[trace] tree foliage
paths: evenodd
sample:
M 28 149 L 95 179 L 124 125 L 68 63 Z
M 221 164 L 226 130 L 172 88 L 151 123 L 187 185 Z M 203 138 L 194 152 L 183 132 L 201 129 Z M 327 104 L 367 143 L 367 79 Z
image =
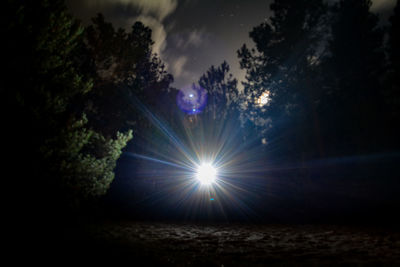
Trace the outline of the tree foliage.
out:
M 331 37 L 327 45 L 329 53 L 324 59 L 322 66 L 322 77 L 321 85 L 325 87 L 319 110 L 324 118 L 322 126 L 322 130 L 329 150 L 333 153 L 337 150 L 349 153 L 356 151 L 363 153 L 369 150 L 376 150 L 375 146 L 380 142 L 370 142 L 380 136 L 384 119 L 382 115 L 382 93 L 379 79 L 382 74 L 384 64 L 383 41 L 383 32 L 378 26 L 378 17 L 370 12 L 371 1 L 363 1 L 343 0 L 333 6 L 332 11 L 333 19 L 331 25 Z M 328 144 L 335 144 L 334 148 Z
M 384 96 L 386 101 L 385 102 L 389 110 L 389 117 L 390 123 L 397 124 L 400 120 L 400 54 L 399 50 L 400 44 L 399 34 L 400 30 L 400 2 L 397 0 L 397 4 L 394 10 L 394 14 L 390 17 L 390 27 L 388 33 L 389 37 L 387 49 L 387 52 L 389 60 L 388 69 L 385 81 Z M 400 133 L 395 131 L 394 135 L 398 135 Z
M 396 28 L 396 7 L 389 32 L 389 64 L 385 60 L 383 30 L 378 24 L 379 18 L 370 12 L 371 0 L 343 0 L 331 5 L 326 5 L 321 1 L 294 1 L 276 0 L 271 5 L 273 15 L 270 20 L 254 28 L 250 35 L 255 43 L 256 49 L 249 49 L 244 45 L 238 52 L 241 65 L 247 72 L 244 93 L 245 114 L 248 122 L 253 122 L 253 128 L 267 138 L 270 148 L 287 160 L 348 154 L 371 153 L 382 150 L 393 149 L 396 134 L 393 130 L 396 115 L 398 95 L 395 75 L 397 63 Z M 256 101 L 263 92 L 269 92 L 270 102 L 260 108 Z
M 245 121 L 253 123 L 260 133 L 261 137 L 265 136 L 269 144 L 279 137 L 280 141 L 278 150 L 283 154 L 299 158 L 299 153 L 303 152 L 310 141 L 316 139 L 312 130 L 307 129 L 316 119 L 314 115 L 317 93 L 314 86 L 314 68 L 313 61 L 318 56 L 317 52 L 321 19 L 325 7 L 322 1 L 292 1 L 278 0 L 271 4 L 271 10 L 274 12 L 270 22 L 265 22 L 256 27 L 250 32 L 250 36 L 255 43 L 257 49 L 250 49 L 245 45 L 238 51 L 241 67 L 245 69 L 247 74 L 244 84 L 244 91 Z M 271 100 L 264 106 L 260 107 L 256 101 L 264 92 L 268 92 Z
M 129 33 L 122 29 L 115 30 L 111 23 L 105 21 L 104 17 L 100 14 L 93 19 L 93 24 L 87 28 L 86 38 L 86 48 L 89 54 L 87 66 L 89 72 L 95 76 L 95 80 L 93 94 L 89 96 L 92 109 L 87 111 L 90 120 L 96 128 L 109 134 L 122 129 L 133 128 L 136 132 L 140 129 L 150 127 L 148 121 L 142 116 L 138 102 L 152 109 L 160 109 L 162 101 L 170 91 L 169 86 L 173 80 L 172 76 L 166 72 L 165 66 L 158 57 L 152 53 L 151 30 L 140 22 L 135 22 Z
M 216 124 L 220 123 L 225 120 L 235 120 L 238 116 L 237 112 L 238 108 L 238 104 L 239 92 L 237 86 L 237 80 L 233 78 L 229 71 L 229 65 L 224 61 L 220 66 L 216 67 L 212 66 L 210 68 L 205 74 L 200 77 L 199 85 L 207 91 L 207 105 L 203 113 L 210 115 Z
M 62 1 L 51 1 L 44 0 L 35 2 L 27 1 L 7 1 L 6 8 L 11 19 L 6 23 L 7 38 L 4 43 L 8 53 L 4 63 L 9 66 L 4 76 L 5 80 L 2 87 L 7 96 L 7 110 L 16 116 L 9 118 L 10 138 L 16 142 L 17 146 L 12 148 L 14 153 L 28 155 L 29 162 L 14 162 L 23 165 L 27 164 L 27 170 L 19 176 L 14 172 L 21 185 L 37 191 L 29 193 L 45 196 L 56 196 L 62 199 L 61 195 L 74 201 L 96 197 L 105 194 L 114 177 L 113 169 L 123 148 L 132 136 L 131 132 L 121 133 L 117 132 L 112 136 L 105 136 L 100 132 L 89 127 L 85 114 L 80 111 L 84 108 L 76 106 L 92 89 L 93 82 L 92 78 L 79 72 L 82 67 L 79 55 L 83 42 L 84 29 L 68 13 Z M 55 199 L 47 199 L 49 204 Z

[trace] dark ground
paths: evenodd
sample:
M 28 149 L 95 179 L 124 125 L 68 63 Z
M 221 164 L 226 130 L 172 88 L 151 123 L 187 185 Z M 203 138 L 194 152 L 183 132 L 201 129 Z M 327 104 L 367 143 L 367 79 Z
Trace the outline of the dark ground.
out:
M 302 266 L 339 265 L 374 266 L 378 265 L 391 266 L 400 266 L 400 231 L 394 227 L 372 227 L 321 225 L 257 225 L 253 224 L 203 223 L 199 224 L 134 222 L 115 222 L 90 223 L 80 230 L 71 227 L 64 232 L 63 248 L 53 247 L 57 261 L 70 261 L 74 263 L 85 261 L 90 264 L 99 263 L 107 263 L 113 265 L 118 265 L 123 262 L 125 266 L 283 266 L 289 265 Z
M 382 165 L 379 170 L 383 177 L 389 177 L 397 182 L 386 183 L 390 179 L 365 179 L 368 175 L 359 175 L 360 179 L 354 179 L 355 175 L 344 175 L 335 168 L 334 177 L 344 176 L 342 179 L 320 179 L 310 185 L 319 185 L 318 190 L 290 190 L 290 183 L 286 181 L 278 199 L 260 199 L 257 212 L 262 215 L 260 220 L 245 220 L 241 217 L 235 217 L 235 208 L 227 205 L 228 219 L 216 219 L 219 213 L 213 213 L 214 217 L 200 216 L 201 220 L 192 219 L 184 220 L 180 213 L 173 209 L 167 204 L 141 203 L 141 207 L 134 206 L 124 211 L 120 209 L 132 199 L 125 198 L 122 190 L 115 190 L 114 195 L 122 199 L 126 202 L 114 202 L 91 217 L 83 211 L 82 216 L 76 217 L 62 211 L 55 202 L 40 213 L 35 209 L 49 204 L 48 198 L 44 198 L 42 202 L 23 201 L 24 212 L 19 209 L 15 209 L 20 215 L 16 217 L 18 232 L 10 232 L 13 242 L 16 246 L 14 263 L 21 261 L 30 265 L 37 262 L 42 266 L 58 266 L 62 265 L 83 266 L 184 266 L 334 266 L 342 265 L 353 266 L 400 266 L 400 222 L 397 215 L 400 205 L 399 197 L 398 171 L 394 172 Z M 346 177 L 352 177 L 353 183 L 345 182 Z M 189 205 L 182 213 L 191 210 Z M 136 210 L 133 216 L 126 216 Z

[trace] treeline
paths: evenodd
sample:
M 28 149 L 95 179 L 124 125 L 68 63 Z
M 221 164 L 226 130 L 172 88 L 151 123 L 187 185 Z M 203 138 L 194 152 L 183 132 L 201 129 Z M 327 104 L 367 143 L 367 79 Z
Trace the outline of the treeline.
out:
M 399 48 L 399 1 L 397 4 L 388 26 L 382 26 L 377 15 L 373 14 L 370 9 L 372 2 L 368 0 L 343 0 L 330 5 L 321 0 L 294 1 L 276 0 L 271 4 L 272 16 L 269 21 L 254 27 L 250 35 L 256 47 L 251 49 L 244 45 L 238 52 L 241 68 L 246 71 L 246 79 L 243 83 L 244 91 L 235 97 L 244 139 L 251 140 L 256 138 L 259 145 L 265 145 L 265 156 L 272 160 L 284 162 L 299 162 L 319 158 L 364 155 L 397 151 L 399 147 L 398 137 L 400 133 L 397 129 L 400 121 Z M 217 68 L 211 68 L 209 72 L 200 79 L 199 83 L 210 92 L 213 99 L 223 98 L 227 91 L 237 92 L 237 83 L 225 83 L 220 77 L 224 75 L 227 68 L 224 64 Z M 228 102 L 233 97 L 227 96 L 223 102 Z M 264 93 L 263 103 L 258 101 Z M 230 90 L 219 90 L 225 86 Z
M 244 191 L 239 193 L 230 188 L 226 190 L 255 210 L 259 216 L 268 219 L 274 218 L 292 221 L 301 220 L 321 221 L 333 219 L 338 221 L 359 220 L 381 222 L 393 217 L 393 211 L 398 209 L 399 169 L 400 104 L 399 41 L 399 17 L 400 5 L 398 1 L 388 24 L 380 23 L 379 17 L 370 10 L 372 2 L 368 0 L 342 0 L 329 4 L 321 0 L 274 0 L 270 7 L 273 13 L 270 19 L 253 28 L 250 35 L 255 47 L 244 45 L 237 51 L 241 68 L 247 72 L 242 91 L 238 90 L 237 81 L 229 76 L 229 68 L 225 63 L 218 67 L 213 67 L 199 79 L 199 84 L 208 90 L 210 98 L 207 107 L 201 115 L 204 121 L 226 122 L 236 126 L 229 129 L 225 137 L 238 136 L 234 142 L 230 142 L 225 154 L 237 153 L 237 157 L 228 162 L 229 175 L 239 179 L 225 179 Z M 218 109 L 217 119 L 211 119 Z M 236 206 L 232 216 L 238 215 Z
M 92 25 L 86 28 L 70 15 L 63 1 L 44 0 L 32 1 L 15 0 L 4 2 L 2 21 L 2 36 L 3 66 L 1 91 L 3 98 L 3 126 L 2 131 L 5 136 L 3 143 L 7 152 L 7 166 L 13 199 L 30 199 L 22 203 L 24 209 L 40 209 L 45 206 L 74 207 L 105 194 L 114 178 L 116 163 L 128 141 L 140 130 L 149 128 L 149 122 L 141 114 L 135 103 L 141 103 L 149 108 L 159 105 L 170 93 L 169 85 L 174 80 L 165 70 L 164 65 L 156 55 L 152 54 L 151 30 L 138 21 L 128 30 L 116 29 L 100 15 L 93 19 Z
M 240 145 L 243 151 L 257 149 L 263 153 L 263 157 L 284 162 L 297 162 L 319 158 L 387 152 L 398 150 L 398 125 L 400 121 L 399 62 L 399 1 L 387 27 L 380 26 L 378 17 L 370 12 L 371 0 L 342 0 L 330 6 L 321 0 L 275 0 L 271 6 L 273 14 L 269 21 L 256 26 L 249 34 L 256 46 L 253 50 L 244 45 L 238 52 L 241 67 L 247 72 L 243 91 L 239 90 L 237 80 L 229 74 L 229 67 L 226 63 L 210 69 L 198 82 L 208 92 L 208 105 L 199 115 L 185 115 L 177 109 L 175 102 L 177 90 L 170 86 L 173 79 L 158 56 L 152 53 L 151 29 L 137 21 L 129 31 L 115 28 L 100 15 L 94 18 L 91 25 L 85 28 L 68 13 L 63 1 L 42 0 L 38 1 L 9 0 L 4 3 L 2 22 L 2 35 L 3 67 L 1 89 L 3 100 L 3 142 L 11 162 L 8 166 L 16 195 L 42 196 L 44 202 L 50 199 L 70 204 L 104 195 L 113 180 L 116 163 L 128 141 L 136 136 L 153 141 L 136 148 L 140 150 L 147 146 L 153 151 L 174 151 L 173 145 L 154 122 L 164 121 L 172 131 L 183 134 L 190 132 L 199 135 L 199 129 L 215 128 L 208 136 L 230 138 L 230 146 Z M 263 94 L 268 96 L 262 101 L 257 101 Z

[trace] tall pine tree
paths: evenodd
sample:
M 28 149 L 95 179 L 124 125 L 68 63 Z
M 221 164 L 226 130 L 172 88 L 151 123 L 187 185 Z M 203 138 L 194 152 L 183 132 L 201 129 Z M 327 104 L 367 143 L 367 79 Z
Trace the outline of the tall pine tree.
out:
M 389 56 L 389 65 L 388 67 L 389 71 L 385 81 L 385 89 L 384 94 L 386 102 L 388 113 L 388 122 L 390 126 L 397 125 L 400 120 L 400 53 L 399 49 L 400 45 L 400 1 L 397 1 L 397 4 L 394 10 L 394 13 L 390 19 L 389 36 L 388 44 L 387 48 L 387 52 Z M 398 136 L 400 132 L 393 132 L 393 136 L 396 141 L 396 136 Z
M 151 29 L 139 22 L 135 22 L 129 32 L 120 28 L 115 30 L 112 24 L 105 21 L 104 16 L 100 14 L 93 19 L 93 24 L 87 28 L 86 37 L 86 49 L 89 55 L 87 65 L 88 71 L 95 76 L 93 94 L 89 96 L 90 108 L 87 112 L 94 126 L 107 134 L 120 130 L 134 127 L 135 134 L 150 126 L 148 121 L 143 115 L 138 104 L 144 105 L 157 113 L 162 113 L 160 109 L 166 105 L 161 105 L 171 92 L 170 85 L 174 78 L 166 72 L 165 66 L 157 55 L 152 53 L 152 48 Z
M 254 125 L 269 144 L 270 151 L 279 152 L 275 157 L 297 160 L 305 156 L 312 156 L 318 152 L 308 149 L 310 155 L 305 154 L 306 149 L 318 139 L 318 131 L 313 130 L 317 119 L 315 115 L 315 107 L 317 99 L 317 94 L 314 84 L 313 65 L 318 53 L 320 28 L 319 27 L 325 7 L 321 0 L 300 1 L 276 0 L 271 5 L 273 15 L 269 22 L 265 22 L 253 29 L 250 35 L 256 45 L 256 49 L 249 50 L 245 45 L 238 52 L 241 66 L 247 73 L 244 85 L 245 105 L 244 115 L 245 123 Z M 261 106 L 256 101 L 266 92 L 269 96 L 269 101 Z
M 7 96 L 7 113 L 14 115 L 8 117 L 9 142 L 15 145 L 10 148 L 15 168 L 11 173 L 15 188 L 23 199 L 30 198 L 25 204 L 34 210 L 50 206 L 60 205 L 61 210 L 64 205 L 70 206 L 88 199 L 92 199 L 105 194 L 114 177 L 114 168 L 123 148 L 131 137 L 130 131 L 124 134 L 116 132 L 111 136 L 105 136 L 88 126 L 85 114 L 81 112 L 82 107 L 77 106 L 80 101 L 92 88 L 92 81 L 90 77 L 84 76 L 78 71 L 81 67 L 79 47 L 83 45 L 83 29 L 68 13 L 63 1 L 53 1 L 43 0 L 34 2 L 22 1 L 7 1 L 6 6 L 8 20 L 5 26 L 8 37 L 2 45 L 6 48 L 5 64 L 9 67 L 5 72 L 2 88 Z
M 378 26 L 378 17 L 370 12 L 371 0 L 343 0 L 332 7 L 332 14 L 331 37 L 327 47 L 330 54 L 322 63 L 322 85 L 324 89 L 324 95 L 319 110 L 323 120 L 323 134 L 330 154 L 334 155 L 343 154 L 356 154 L 376 150 L 379 145 L 379 140 L 382 133 L 382 97 L 379 77 L 382 73 L 384 60 L 383 45 L 383 32 Z

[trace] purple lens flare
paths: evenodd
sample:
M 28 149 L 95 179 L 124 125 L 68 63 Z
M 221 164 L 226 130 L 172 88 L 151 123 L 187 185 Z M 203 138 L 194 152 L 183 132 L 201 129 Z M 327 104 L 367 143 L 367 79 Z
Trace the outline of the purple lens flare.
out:
M 176 101 L 177 101 L 177 104 L 182 111 L 191 115 L 197 114 L 201 112 L 204 108 L 206 104 L 207 100 L 207 91 L 199 86 L 197 86 L 193 84 L 192 86 L 188 86 L 183 88 L 179 90 Z

